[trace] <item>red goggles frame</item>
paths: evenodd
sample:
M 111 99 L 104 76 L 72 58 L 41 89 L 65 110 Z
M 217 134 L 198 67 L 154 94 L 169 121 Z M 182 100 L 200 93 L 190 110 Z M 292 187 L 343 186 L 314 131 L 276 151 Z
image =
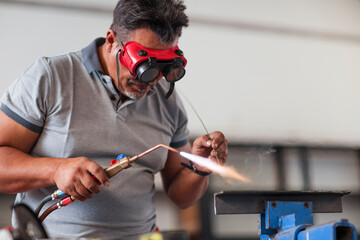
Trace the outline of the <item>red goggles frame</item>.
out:
M 157 79 L 161 74 L 165 77 L 167 81 L 172 82 L 179 81 L 185 74 L 185 68 L 187 61 L 182 52 L 177 45 L 170 49 L 162 50 L 149 49 L 134 41 L 130 41 L 123 45 L 124 46 L 120 49 L 119 60 L 122 65 L 129 69 L 131 74 L 136 77 L 141 81 L 145 83 L 151 82 Z

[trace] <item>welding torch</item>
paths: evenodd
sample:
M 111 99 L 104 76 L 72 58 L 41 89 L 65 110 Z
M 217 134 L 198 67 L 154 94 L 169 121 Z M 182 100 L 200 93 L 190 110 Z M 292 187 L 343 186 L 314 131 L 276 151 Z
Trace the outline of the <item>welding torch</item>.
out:
M 194 155 L 186 152 L 176 150 L 176 149 L 163 144 L 158 144 L 142 153 L 130 158 L 123 155 L 118 156 L 117 160 L 113 160 L 110 167 L 104 169 L 104 170 L 110 179 L 112 177 L 124 169 L 131 167 L 133 162 L 138 159 L 151 152 L 161 147 L 165 148 L 173 152 L 180 154 L 181 156 L 202 166 L 205 166 L 213 172 L 222 176 L 234 179 L 245 182 L 250 182 L 251 180 L 243 175 L 238 173 L 235 168 L 218 164 L 210 161 L 206 158 L 199 156 Z M 42 214 L 39 218 L 41 222 L 53 211 L 62 207 L 70 204 L 77 199 L 64 193 L 58 189 L 51 195 L 44 198 L 40 205 L 37 209 L 35 213 L 38 216 L 41 209 L 44 204 L 49 201 L 59 198 L 64 197 L 59 202 L 52 205 L 46 210 Z M 180 164 L 182 165 L 191 169 L 191 166 L 187 166 L 186 164 Z M 96 181 L 100 184 L 99 180 L 93 176 Z M 197 169 L 194 167 L 193 171 Z
M 177 150 L 166 145 L 162 144 L 159 144 L 147 150 L 142 153 L 130 158 L 121 153 L 116 160 L 112 160 L 111 164 L 112 165 L 104 169 L 105 172 L 110 179 L 112 177 L 124 169 L 131 167 L 133 162 L 138 159 L 151 152 L 158 148 L 163 147 L 169 150 L 173 151 L 178 152 Z M 39 218 L 41 222 L 52 212 L 55 210 L 68 205 L 75 201 L 76 199 L 75 197 L 68 195 L 59 189 L 52 194 L 46 197 L 42 200 L 40 204 L 35 211 L 36 216 L 38 216 L 40 212 L 42 207 L 49 201 L 57 199 L 62 198 L 60 201 L 52 205 L 42 213 L 42 214 Z M 93 178 L 98 182 L 96 183 L 101 184 L 98 179 L 93 176 Z

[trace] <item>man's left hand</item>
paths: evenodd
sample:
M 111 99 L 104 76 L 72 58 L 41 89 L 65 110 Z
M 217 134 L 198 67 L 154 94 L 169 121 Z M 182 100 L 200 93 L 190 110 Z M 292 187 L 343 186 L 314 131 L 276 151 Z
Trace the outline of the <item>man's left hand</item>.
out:
M 191 153 L 197 155 L 207 158 L 208 158 L 212 161 L 221 165 L 223 165 L 225 162 L 227 158 L 228 152 L 227 141 L 223 133 L 219 131 L 215 131 L 215 132 L 210 133 L 197 138 L 194 142 L 192 148 Z M 199 166 L 194 163 L 195 164 L 197 169 L 204 172 L 211 172 L 210 170 L 204 167 L 200 166 Z

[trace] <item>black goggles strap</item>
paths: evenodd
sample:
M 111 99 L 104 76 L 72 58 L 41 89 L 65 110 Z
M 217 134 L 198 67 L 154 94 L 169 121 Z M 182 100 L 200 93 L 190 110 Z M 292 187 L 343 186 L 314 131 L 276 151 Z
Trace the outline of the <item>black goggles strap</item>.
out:
M 171 82 L 170 84 L 170 88 L 166 95 L 165 96 L 166 99 L 168 99 L 172 93 L 174 89 L 175 83 L 176 82 Z
M 116 55 L 116 59 L 117 73 L 117 80 L 118 86 L 117 87 L 120 92 L 119 85 L 119 56 L 120 50 L 119 50 Z

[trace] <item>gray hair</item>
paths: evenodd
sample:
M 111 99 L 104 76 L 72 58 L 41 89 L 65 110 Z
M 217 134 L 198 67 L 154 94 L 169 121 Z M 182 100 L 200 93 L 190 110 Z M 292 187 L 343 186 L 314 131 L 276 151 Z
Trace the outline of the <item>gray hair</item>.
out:
M 121 41 L 128 42 L 131 32 L 139 28 L 148 28 L 158 35 L 160 42 L 164 44 L 168 44 L 173 42 L 181 36 L 182 30 L 183 27 L 187 27 L 189 21 L 187 16 L 184 12 L 186 8 L 182 0 L 119 0 L 113 12 L 113 21 L 110 27 L 110 29 L 114 30 L 117 35 L 118 40 L 121 39 Z

